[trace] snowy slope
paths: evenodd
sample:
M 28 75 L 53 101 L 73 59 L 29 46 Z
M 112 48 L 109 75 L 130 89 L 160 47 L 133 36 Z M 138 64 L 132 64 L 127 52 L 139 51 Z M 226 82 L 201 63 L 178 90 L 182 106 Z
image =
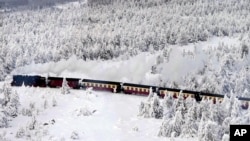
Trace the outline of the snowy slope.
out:
M 109 140 L 118 141 L 136 141 L 140 140 L 149 141 L 169 140 L 165 138 L 157 136 L 162 120 L 149 118 L 150 119 L 138 117 L 138 106 L 143 99 L 144 101 L 146 97 L 142 97 L 130 95 L 117 94 L 101 92 L 94 92 L 90 94 L 88 91 L 80 90 L 71 90 L 71 94 L 65 95 L 60 94 L 60 89 L 28 88 L 23 87 L 19 88 L 13 88 L 19 93 L 21 105 L 21 109 L 28 108 L 30 103 L 35 103 L 35 115 L 38 124 L 36 130 L 27 130 L 26 125 L 31 121 L 32 117 L 20 115 L 12 120 L 10 123 L 11 128 L 1 129 L 1 130 L 6 132 L 5 138 L 12 140 L 17 140 L 15 137 L 18 130 L 22 127 L 26 130 L 26 136 L 18 139 L 19 140 L 40 140 L 71 140 L 72 132 L 76 132 L 79 136 L 79 140 L 92 141 L 111 141 Z M 80 109 L 84 110 L 95 111 L 92 115 L 87 116 L 81 115 Z M 53 98 L 55 98 L 57 102 L 57 106 L 53 107 L 52 102 Z M 44 101 L 46 100 L 48 105 L 46 109 L 44 109 Z M 56 120 L 54 124 L 52 124 L 52 119 Z M 45 127 L 43 123 L 49 123 Z M 27 137 L 29 133 L 32 137 Z M 182 140 L 184 139 L 178 139 L 175 141 Z

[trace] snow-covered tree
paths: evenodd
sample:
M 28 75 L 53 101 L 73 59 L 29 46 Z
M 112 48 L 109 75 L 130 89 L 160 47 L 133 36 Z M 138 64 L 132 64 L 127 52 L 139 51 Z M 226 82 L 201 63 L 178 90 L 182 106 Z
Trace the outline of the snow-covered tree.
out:
M 181 136 L 186 137 L 196 137 L 197 135 L 198 127 L 196 119 L 197 121 L 196 109 L 198 108 L 195 106 L 198 106 L 194 103 L 188 110 L 188 112 L 185 117 L 185 124 L 183 126 Z
M 157 94 L 152 92 L 153 93 L 149 94 L 147 101 L 144 102 L 142 101 L 139 107 L 139 116 L 147 117 L 162 118 L 163 116 L 163 108 L 161 103 Z
M 200 133 L 199 131 L 199 141 L 220 141 L 221 139 L 220 135 L 219 137 L 218 134 L 219 130 L 220 132 L 220 126 L 218 126 L 216 122 L 213 122 L 209 120 L 210 121 L 206 121 L 203 131 L 202 129 Z
M 48 108 L 48 103 L 47 99 L 45 99 L 43 104 L 43 108 L 46 109 Z
M 172 119 L 167 118 L 165 119 L 164 120 L 160 128 L 160 130 L 158 134 L 158 136 L 171 137 L 171 135 L 174 131 L 175 132 L 174 120 Z
M 224 134 L 221 141 L 229 141 L 230 137 L 229 139 L 229 134 Z
M 21 138 L 25 136 L 25 129 L 22 127 L 20 127 L 16 133 L 16 137 L 19 138 Z
M 61 90 L 61 94 L 69 94 L 70 92 L 70 86 L 69 88 L 68 83 L 66 79 L 67 78 L 64 78 L 62 84 Z
M 151 107 L 150 105 L 151 111 L 151 117 L 158 118 L 156 119 L 161 118 L 163 117 L 163 108 L 160 102 L 159 98 L 157 94 L 154 94 L 154 96 L 151 102 Z
M 55 98 L 56 97 L 53 97 L 52 102 L 52 106 L 55 107 L 57 106 L 57 102 Z
M 145 102 L 141 102 L 139 108 L 139 116 L 142 116 L 148 118 L 150 117 L 150 110 L 149 110 L 151 105 L 149 104 L 151 103 Z
M 164 113 L 164 117 L 167 118 L 172 118 L 174 115 L 174 111 L 175 113 L 173 105 L 174 101 L 173 103 L 174 100 L 171 94 L 169 94 L 165 95 L 165 96 L 162 103 L 163 103 L 162 106 L 163 104 Z
M 5 106 L 10 102 L 11 98 L 12 90 L 9 84 L 5 83 L 3 86 L 3 91 L 2 89 L 4 96 L 4 98 L 3 101 L 4 99 L 3 106 Z
M 35 130 L 37 127 L 37 123 L 38 125 L 36 117 L 34 116 L 30 119 L 32 120 L 28 123 L 27 128 L 30 130 Z
M 230 130 L 229 129 L 230 127 L 231 117 L 226 117 L 223 122 L 222 125 L 222 133 L 227 134 L 229 134 Z
M 13 91 L 10 97 L 10 100 L 5 107 L 5 110 L 8 115 L 12 117 L 16 117 L 18 114 L 19 107 L 20 105 L 19 101 L 19 97 L 16 91 L 14 93 Z
M 4 113 L 6 112 L 0 111 L 0 128 L 7 128 L 8 126 L 8 122 L 7 115 Z

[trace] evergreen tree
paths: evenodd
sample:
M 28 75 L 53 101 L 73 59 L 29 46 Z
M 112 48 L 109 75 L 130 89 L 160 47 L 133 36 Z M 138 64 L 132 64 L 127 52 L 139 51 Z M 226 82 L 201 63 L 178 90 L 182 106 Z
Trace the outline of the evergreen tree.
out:
M 153 99 L 152 98 L 150 109 L 151 107 L 151 116 L 158 119 L 158 118 L 162 118 L 163 116 L 163 108 L 160 102 L 158 95 L 155 93 Z
M 196 110 L 196 104 L 192 104 L 194 105 L 189 109 L 187 114 L 186 115 L 185 120 L 185 124 L 184 124 L 182 129 L 182 133 L 181 133 L 183 137 L 196 137 L 197 135 L 198 127 L 197 123 L 196 119 L 197 121 Z
M 69 94 L 70 92 L 70 86 L 69 88 L 68 83 L 66 79 L 67 78 L 64 78 L 62 84 L 61 90 L 61 94 Z
M 0 128 L 7 128 L 8 126 L 8 117 L 7 119 L 8 116 L 4 113 L 6 112 L 0 111 Z
M 162 103 L 163 103 L 164 113 L 164 117 L 167 118 L 172 118 L 174 115 L 174 110 L 173 105 L 174 101 L 173 103 L 174 100 L 171 94 L 170 93 L 166 95 L 165 96 Z
M 13 91 L 10 98 L 10 102 L 8 103 L 7 104 L 5 108 L 6 113 L 10 116 L 12 117 L 16 117 L 18 114 L 18 110 L 20 105 L 19 101 L 19 97 L 16 91 L 14 93 Z

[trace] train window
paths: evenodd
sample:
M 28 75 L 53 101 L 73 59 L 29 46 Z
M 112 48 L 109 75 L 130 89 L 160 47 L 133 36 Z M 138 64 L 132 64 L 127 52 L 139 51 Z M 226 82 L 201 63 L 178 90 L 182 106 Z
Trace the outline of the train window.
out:
M 166 91 L 162 91 L 164 95 L 168 95 L 169 94 L 168 91 L 164 90 Z

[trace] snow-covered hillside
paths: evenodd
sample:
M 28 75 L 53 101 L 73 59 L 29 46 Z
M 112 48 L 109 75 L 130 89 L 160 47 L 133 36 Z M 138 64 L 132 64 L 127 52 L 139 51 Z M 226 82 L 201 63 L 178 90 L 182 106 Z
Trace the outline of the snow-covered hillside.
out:
M 22 87 L 20 88 L 12 88 L 18 93 L 20 100 L 20 114 L 15 118 L 11 118 L 12 121 L 9 122 L 9 127 L 5 129 L 1 127 L 0 139 L 24 141 L 29 140 L 40 140 L 44 141 L 46 140 L 59 141 L 66 140 L 64 141 L 73 140 L 96 141 L 100 140 L 104 141 L 108 141 L 112 140 L 117 141 L 125 141 L 129 140 L 134 141 L 142 140 L 149 141 L 166 141 L 166 138 L 158 137 L 159 128 L 162 122 L 162 119 L 151 119 L 138 117 L 140 101 L 145 100 L 145 97 L 133 96 L 129 95 L 79 90 L 71 90 L 71 93 L 66 95 L 61 94 L 60 89 L 38 88 L 30 88 Z M 176 141 L 181 141 L 182 139 L 177 138 Z M 30 110 L 32 112 L 26 112 Z
M 216 141 L 228 141 L 229 124 L 250 124 L 250 111 L 242 110 L 236 96 L 250 97 L 250 5 L 249 0 L 136 0 L 82 0 L 61 4 L 52 3 L 48 0 L 28 0 L 33 6 L 13 7 L 5 8 L 0 5 L 0 82 L 0 99 L 0 140 L 56 140 L 60 141 L 77 139 L 86 141 L 107 140 L 147 140 L 172 140 L 179 141 L 183 140 Z M 213 104 L 210 100 L 197 103 L 189 99 L 185 101 L 180 97 L 174 101 L 171 96 L 161 100 L 152 94 L 149 98 L 130 95 L 115 94 L 88 90 L 70 90 L 71 94 L 63 94 L 59 89 L 39 88 L 12 88 L 8 85 L 14 74 L 19 74 L 84 78 L 146 84 L 222 94 L 226 95 L 222 103 Z M 157 111 L 159 115 L 149 113 L 148 109 L 152 111 Z M 47 5 L 35 5 L 38 1 Z M 58 2 L 72 0 L 54 0 Z

